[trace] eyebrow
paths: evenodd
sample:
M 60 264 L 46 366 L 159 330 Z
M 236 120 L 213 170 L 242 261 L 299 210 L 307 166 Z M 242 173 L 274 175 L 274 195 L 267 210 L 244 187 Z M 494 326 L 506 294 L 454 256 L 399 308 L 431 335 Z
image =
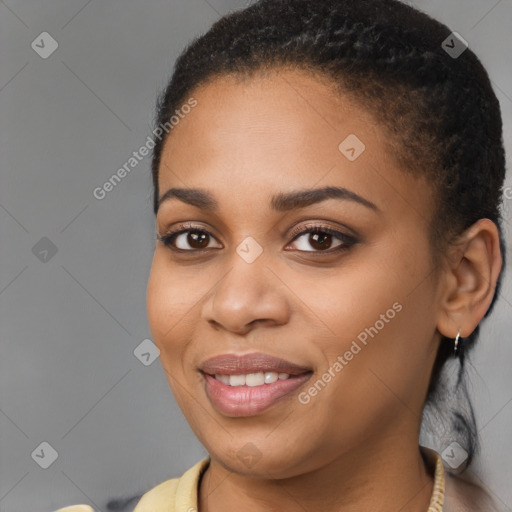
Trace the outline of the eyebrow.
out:
M 270 206 L 273 210 L 280 212 L 285 212 L 290 210 L 303 208 L 329 199 L 337 199 L 353 201 L 377 212 L 381 210 L 374 203 L 350 190 L 343 187 L 326 186 L 328 187 L 313 189 L 306 189 L 283 193 L 279 193 L 271 197 Z M 157 210 L 163 202 L 173 199 L 176 199 L 201 209 L 209 211 L 218 211 L 219 205 L 214 196 L 209 192 L 205 190 L 193 188 L 169 188 L 158 201 Z

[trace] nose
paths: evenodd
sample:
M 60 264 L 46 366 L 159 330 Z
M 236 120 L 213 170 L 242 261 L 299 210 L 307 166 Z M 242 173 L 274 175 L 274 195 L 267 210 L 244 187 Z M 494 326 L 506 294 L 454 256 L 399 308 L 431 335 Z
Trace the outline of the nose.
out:
M 270 267 L 266 258 L 261 256 L 251 263 L 246 262 L 236 252 L 230 261 L 231 265 L 227 271 L 219 280 L 204 302 L 202 310 L 202 319 L 206 321 L 215 329 L 221 329 L 242 335 L 246 334 L 258 325 L 277 326 L 286 324 L 289 320 L 290 314 L 289 290 L 276 273 Z

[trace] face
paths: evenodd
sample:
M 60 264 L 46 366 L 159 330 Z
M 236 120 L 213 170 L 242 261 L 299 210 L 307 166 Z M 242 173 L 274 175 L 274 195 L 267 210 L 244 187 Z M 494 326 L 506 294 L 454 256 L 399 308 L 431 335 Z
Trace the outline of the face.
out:
M 438 288 L 434 276 L 427 228 L 433 205 L 427 184 L 397 168 L 387 131 L 366 110 L 332 88 L 329 82 L 302 71 L 281 70 L 248 79 L 223 77 L 201 86 L 192 94 L 198 104 L 175 125 L 166 142 L 159 171 L 160 204 L 156 219 L 157 242 L 147 291 L 148 320 L 170 386 L 185 417 L 214 460 L 229 470 L 247 474 L 289 477 L 325 466 L 347 452 L 376 449 L 379 445 L 408 437 L 417 443 L 421 412 L 438 343 L 436 328 Z M 197 188 L 202 194 L 185 192 Z

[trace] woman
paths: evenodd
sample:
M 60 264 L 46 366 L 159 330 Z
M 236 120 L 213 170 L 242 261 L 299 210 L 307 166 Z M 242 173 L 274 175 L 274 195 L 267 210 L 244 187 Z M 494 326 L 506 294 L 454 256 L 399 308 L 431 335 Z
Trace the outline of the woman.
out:
M 495 511 L 489 495 L 477 485 L 445 470 L 439 452 L 418 444 L 424 411 L 434 426 L 441 425 L 442 403 L 452 391 L 444 383 L 442 369 L 449 360 L 458 364 L 457 400 L 447 438 L 445 460 L 456 459 L 459 472 L 469 466 L 477 446 L 475 421 L 464 391 L 464 355 L 475 343 L 480 323 L 491 310 L 499 289 L 503 252 L 499 207 L 505 169 L 499 106 L 484 68 L 463 40 L 442 24 L 396 0 L 264 0 L 225 17 L 187 47 L 178 60 L 171 81 L 159 100 L 153 170 L 157 241 L 147 292 L 148 318 L 164 371 L 181 410 L 209 455 L 179 478 L 166 481 L 146 493 L 135 508 L 136 512 L 247 510 L 256 511 Z

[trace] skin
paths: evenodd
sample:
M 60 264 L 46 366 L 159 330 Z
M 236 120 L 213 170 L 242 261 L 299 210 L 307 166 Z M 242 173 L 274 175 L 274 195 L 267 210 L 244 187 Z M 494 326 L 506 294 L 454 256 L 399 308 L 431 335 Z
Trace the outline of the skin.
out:
M 304 71 L 280 69 L 243 80 L 222 75 L 192 91 L 198 105 L 173 129 L 164 147 L 159 176 L 160 197 L 171 187 L 208 189 L 219 203 L 214 213 L 173 198 L 160 204 L 156 219 L 156 232 L 162 236 L 186 220 L 212 234 L 202 254 L 181 235 L 179 245 L 191 252 L 177 253 L 157 240 L 147 291 L 149 325 L 169 384 L 188 422 L 211 456 L 211 463 L 200 483 L 199 511 L 225 510 L 280 511 L 305 510 L 341 511 L 427 511 L 434 477 L 423 461 L 418 445 L 421 414 L 441 333 L 454 338 L 460 328 L 462 339 L 472 332 L 489 307 L 501 266 L 497 226 L 485 218 L 477 222 L 443 253 L 440 266 L 434 266 L 427 228 L 435 204 L 427 183 L 397 168 L 386 131 L 363 107 L 333 89 L 329 81 Z M 256 416 L 234 417 L 219 413 L 209 401 L 198 365 L 218 354 L 264 352 L 313 369 L 313 376 L 305 385 Z M 350 200 L 330 199 L 303 208 L 282 212 L 272 211 L 269 201 L 273 194 L 328 186 L 345 187 L 375 204 L 378 211 Z M 308 404 L 299 403 L 298 396 L 327 371 L 364 329 L 374 325 L 396 302 L 403 307 Z M 332 236 L 329 255 L 320 250 L 308 232 L 292 238 L 291 229 L 316 223 L 355 236 L 357 243 L 333 253 L 340 240 Z M 355 161 L 349 161 L 337 147 L 350 134 L 355 134 L 367 147 Z M 235 250 L 250 235 L 264 250 L 256 260 L 248 264 Z M 241 459 L 251 442 L 261 457 L 250 466 Z

